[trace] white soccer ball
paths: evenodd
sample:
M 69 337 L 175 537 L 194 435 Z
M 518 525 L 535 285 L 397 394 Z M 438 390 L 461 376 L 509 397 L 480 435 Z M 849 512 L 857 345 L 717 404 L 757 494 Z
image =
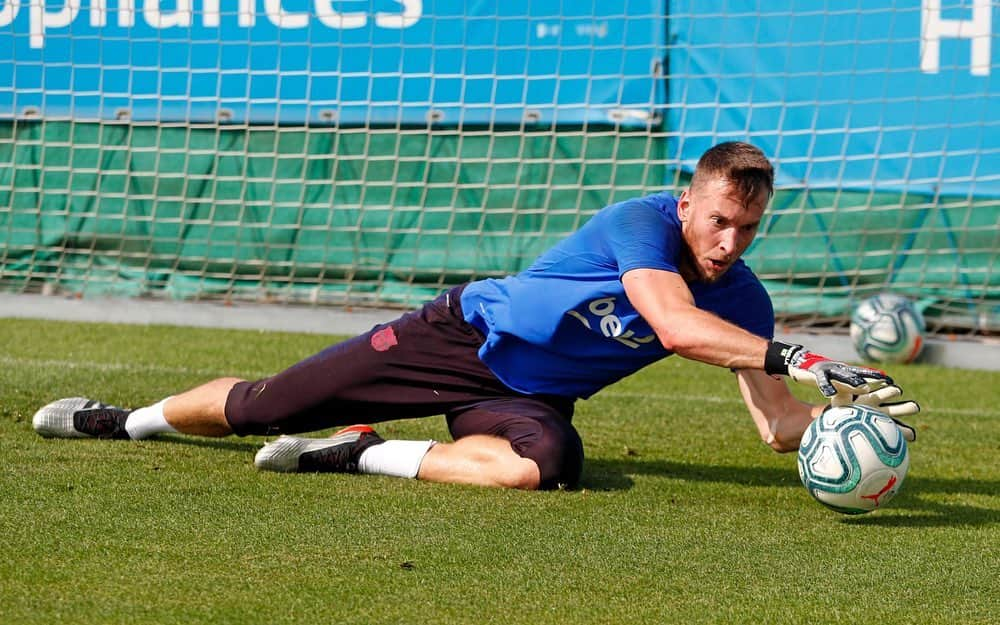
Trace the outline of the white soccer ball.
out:
M 914 361 L 920 354 L 923 348 L 926 325 L 922 314 L 908 298 L 893 294 L 880 294 L 864 300 L 854 308 L 851 318 L 850 335 L 857 353 L 866 360 L 887 363 L 906 363 Z
M 798 469 L 801 481 L 813 497 L 822 504 L 838 512 L 846 514 L 863 514 L 881 507 L 897 494 L 906 476 L 909 466 L 909 456 L 906 441 L 890 417 L 869 407 L 857 405 L 829 408 L 812 422 L 802 437 L 798 454 Z

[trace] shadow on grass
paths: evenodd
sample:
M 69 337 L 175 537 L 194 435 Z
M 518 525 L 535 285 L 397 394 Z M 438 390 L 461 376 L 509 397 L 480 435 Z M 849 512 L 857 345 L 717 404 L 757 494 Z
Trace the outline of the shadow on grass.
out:
M 907 481 L 899 498 L 892 503 L 891 509 L 911 511 L 909 515 L 887 514 L 847 517 L 842 518 L 843 523 L 863 525 L 908 527 L 957 526 L 980 526 L 1000 523 L 1000 509 L 934 501 L 927 496 L 936 495 L 1000 495 L 1000 481 L 957 478 L 916 477 Z M 724 483 L 755 487 L 784 487 L 803 488 L 796 473 L 782 468 L 714 465 L 665 461 L 649 461 L 638 459 L 596 459 L 587 461 L 580 487 L 595 490 L 627 490 L 633 486 L 631 475 L 650 475 L 695 482 Z
M 849 524 L 895 527 L 982 526 L 1000 523 L 1000 509 L 934 501 L 922 495 L 1000 495 L 1000 481 L 992 480 L 954 479 L 922 477 L 908 479 L 900 497 L 892 503 L 891 510 L 907 510 L 910 514 L 886 514 L 845 517 L 840 521 Z M 629 490 L 634 484 L 633 475 L 648 475 L 693 482 L 722 483 L 753 487 L 780 487 L 803 488 L 795 471 L 777 467 L 714 465 L 668 461 L 649 461 L 636 458 L 622 459 L 597 459 L 586 460 L 580 487 L 591 490 Z M 158 438 L 161 442 L 253 454 L 260 448 L 261 443 L 242 440 L 176 436 L 165 435 Z
M 727 483 L 750 486 L 800 486 L 797 475 L 785 469 L 769 467 L 744 467 L 663 461 L 650 461 L 638 459 L 587 459 L 581 485 L 596 490 L 622 490 L 630 488 L 634 482 L 629 475 L 653 475 L 688 481 Z
M 964 479 L 915 478 L 905 483 L 901 494 L 891 505 L 893 509 L 909 510 L 912 514 L 902 515 L 875 515 L 848 517 L 842 520 L 845 524 L 868 526 L 900 527 L 979 526 L 1000 524 L 1000 509 L 996 508 L 974 506 L 963 503 L 935 501 L 923 495 L 935 495 L 939 494 L 954 495 L 968 494 L 1000 496 L 1000 482 Z
M 261 447 L 262 443 L 228 438 L 213 438 L 178 435 L 161 435 L 156 438 L 157 442 L 183 445 L 237 452 L 255 454 Z

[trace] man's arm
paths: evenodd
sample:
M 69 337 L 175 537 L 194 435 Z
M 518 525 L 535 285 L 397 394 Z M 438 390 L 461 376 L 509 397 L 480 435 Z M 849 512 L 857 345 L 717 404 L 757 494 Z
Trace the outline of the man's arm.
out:
M 785 382 L 758 370 L 737 370 L 736 375 L 740 392 L 757 427 L 762 440 L 779 452 L 790 452 L 798 449 L 802 435 L 813 419 L 831 406 L 817 405 L 802 401 L 794 397 Z M 902 436 L 909 442 L 916 441 L 916 429 L 896 417 L 911 417 L 919 413 L 920 406 L 913 400 L 891 401 L 898 399 L 903 392 L 898 386 L 890 385 L 871 392 L 849 397 L 851 402 L 867 406 L 886 414 L 895 422 Z
M 763 370 L 768 341 L 695 306 L 693 297 L 685 282 L 678 274 L 661 270 L 637 269 L 625 273 L 622 278 L 625 291 L 631 303 L 650 325 L 665 348 L 681 356 L 714 365 L 736 369 L 740 391 L 763 440 L 776 451 L 787 452 L 797 450 L 803 433 L 811 421 L 822 412 L 825 406 L 808 404 L 795 398 L 784 381 L 767 374 Z
M 737 380 L 741 394 L 763 441 L 779 452 L 791 452 L 798 449 L 802 435 L 813 419 L 827 407 L 823 405 L 813 405 L 795 398 L 784 381 L 773 377 L 759 370 L 744 370 L 736 371 Z
M 896 418 L 916 415 L 921 408 L 913 400 L 889 401 L 899 397 L 901 391 L 884 372 L 832 361 L 795 346 L 772 343 L 695 306 L 690 290 L 678 274 L 663 270 L 637 269 L 626 272 L 622 278 L 626 294 L 634 307 L 650 325 L 665 348 L 683 357 L 736 370 L 740 391 L 763 440 L 778 452 L 796 451 L 802 435 L 812 420 L 827 408 L 828 404 L 816 405 L 796 399 L 784 381 L 765 371 L 765 360 L 771 358 L 773 368 L 778 369 L 773 363 L 781 360 L 775 347 L 792 354 L 787 373 L 797 381 L 817 385 L 833 405 L 860 403 L 885 412 L 894 418 L 904 436 L 911 441 L 915 439 L 916 431 Z
M 838 403 L 849 403 L 851 398 L 872 392 L 894 383 L 884 371 L 834 361 L 809 351 L 801 346 L 768 341 L 695 306 L 694 298 L 682 277 L 674 272 L 654 269 L 634 269 L 622 275 L 624 289 L 631 303 L 650 325 L 665 348 L 686 358 L 733 369 L 762 369 L 770 375 L 786 375 L 801 383 L 816 386 L 825 397 L 833 398 Z
M 665 270 L 635 269 L 625 273 L 622 277 L 625 292 L 634 308 L 650 325 L 664 348 L 686 358 L 714 365 L 736 369 L 762 369 L 768 346 L 768 341 L 695 306 L 693 295 L 679 274 Z

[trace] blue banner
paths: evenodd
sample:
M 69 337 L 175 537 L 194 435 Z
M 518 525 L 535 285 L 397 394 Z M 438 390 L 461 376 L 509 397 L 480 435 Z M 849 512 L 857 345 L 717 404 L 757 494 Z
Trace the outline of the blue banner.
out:
M 679 154 L 689 169 L 706 148 L 723 139 L 750 139 L 777 161 L 779 185 L 868 189 L 968 196 L 1000 196 L 1000 81 L 990 74 L 1000 72 L 994 47 L 998 10 L 990 0 L 949 3 L 936 0 L 865 0 L 842 7 L 830 2 L 761 2 L 749 0 L 674 0 L 670 2 L 669 101 L 667 116 L 673 143 L 672 154 Z
M 291 123 L 514 124 L 529 122 L 577 124 L 592 122 L 647 124 L 666 98 L 660 69 L 665 52 L 663 3 L 655 0 L 546 2 L 528 0 L 480 1 L 444 0 L 89 0 L 0 0 L 0 115 L 57 118 L 213 122 Z

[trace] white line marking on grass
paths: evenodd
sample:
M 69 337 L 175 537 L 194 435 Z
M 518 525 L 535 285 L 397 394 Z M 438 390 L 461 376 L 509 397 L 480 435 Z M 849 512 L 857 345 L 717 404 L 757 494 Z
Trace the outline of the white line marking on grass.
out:
M 738 398 L 711 396 L 673 394 L 667 393 L 640 393 L 628 391 L 617 391 L 610 389 L 600 393 L 597 397 L 602 398 L 606 397 L 610 398 L 617 397 L 647 399 L 661 401 L 673 400 L 694 401 L 723 404 L 730 404 L 743 406 L 743 401 Z M 1000 418 L 1000 411 L 988 411 L 972 409 L 962 409 L 930 408 L 924 407 L 922 412 L 931 417 L 936 414 L 960 416 L 979 416 L 991 418 Z
M 743 405 L 743 401 L 737 397 L 727 397 L 677 394 L 665 393 L 642 393 L 627 391 L 617 391 L 609 389 L 600 393 L 597 397 L 620 397 L 634 399 L 642 399 L 700 401 L 704 402 Z
M 86 362 L 65 360 L 18 358 L 0 355 L 0 365 L 62 368 L 67 369 L 82 369 L 106 372 L 121 371 L 141 373 L 157 373 L 191 375 L 214 378 L 231 375 L 215 370 L 197 369 L 186 367 L 171 367 L 153 364 L 137 364 L 105 362 Z M 250 372 L 243 372 L 251 377 L 264 377 L 272 373 Z

